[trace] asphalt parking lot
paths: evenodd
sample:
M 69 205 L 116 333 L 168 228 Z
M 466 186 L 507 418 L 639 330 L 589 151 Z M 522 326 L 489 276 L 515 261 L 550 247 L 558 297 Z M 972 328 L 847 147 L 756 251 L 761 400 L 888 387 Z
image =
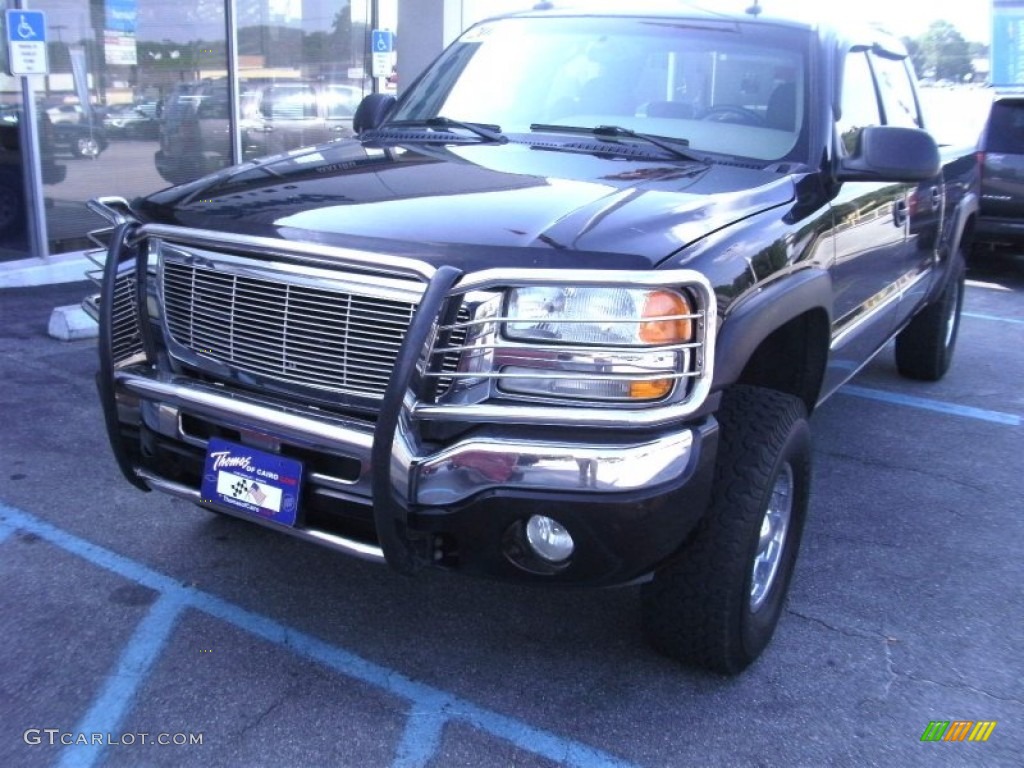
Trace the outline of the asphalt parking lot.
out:
M 0 766 L 432 766 L 626 766 L 1019 765 L 1024 749 L 1024 464 L 1021 459 L 1024 424 L 1024 258 L 1001 254 L 972 266 L 956 361 L 946 380 L 929 386 L 902 380 L 885 352 L 813 417 L 816 467 L 811 513 L 786 615 L 767 653 L 741 677 L 730 680 L 681 668 L 646 649 L 639 631 L 639 591 L 542 592 L 432 573 L 416 581 L 156 494 L 142 494 L 122 480 L 110 456 L 92 380 L 96 366 L 94 341 L 59 343 L 44 335 L 51 308 L 80 299 L 84 285 L 0 291 L 0 396 L 3 436 L 0 446 L 0 614 L 6 651 L 0 655 Z M 934 721 L 995 721 L 986 742 L 922 742 L 922 733 Z

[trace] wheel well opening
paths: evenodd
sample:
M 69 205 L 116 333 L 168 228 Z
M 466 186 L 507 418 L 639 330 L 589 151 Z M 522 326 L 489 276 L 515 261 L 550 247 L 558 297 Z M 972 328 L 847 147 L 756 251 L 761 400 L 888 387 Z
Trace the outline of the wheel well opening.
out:
M 829 320 L 824 310 L 818 309 L 807 312 L 791 320 L 770 334 L 758 347 L 747 363 L 737 383 L 766 388 L 786 393 L 798 397 L 804 402 L 808 413 L 813 411 L 819 396 L 827 360 L 829 337 Z

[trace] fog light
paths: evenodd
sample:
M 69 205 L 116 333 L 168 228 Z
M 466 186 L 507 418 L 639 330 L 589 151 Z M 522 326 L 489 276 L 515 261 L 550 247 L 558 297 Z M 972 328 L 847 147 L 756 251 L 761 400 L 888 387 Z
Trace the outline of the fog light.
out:
M 574 550 L 574 543 L 568 531 L 556 521 L 546 516 L 535 515 L 529 518 L 526 527 L 526 540 L 535 553 L 548 562 L 555 563 L 563 562 L 571 556 Z

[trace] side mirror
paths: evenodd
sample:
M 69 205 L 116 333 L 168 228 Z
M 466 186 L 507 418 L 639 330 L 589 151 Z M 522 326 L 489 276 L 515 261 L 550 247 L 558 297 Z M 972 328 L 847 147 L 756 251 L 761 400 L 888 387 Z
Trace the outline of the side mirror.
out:
M 394 96 L 379 93 L 366 95 L 357 108 L 353 117 L 353 130 L 358 134 L 375 128 L 382 124 L 397 102 Z
M 855 154 L 842 160 L 837 176 L 839 181 L 923 182 L 933 178 L 941 172 L 941 162 L 938 146 L 930 134 L 920 129 L 889 126 L 871 126 L 861 130 Z

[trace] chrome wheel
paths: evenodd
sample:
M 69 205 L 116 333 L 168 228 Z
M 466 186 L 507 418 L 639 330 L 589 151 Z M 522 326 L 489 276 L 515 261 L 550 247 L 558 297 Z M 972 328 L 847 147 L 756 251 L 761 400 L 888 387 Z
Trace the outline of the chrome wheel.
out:
M 765 601 L 778 574 L 792 513 L 794 498 L 794 486 L 793 471 L 789 463 L 785 463 L 774 483 L 769 501 L 762 520 L 757 549 L 754 557 L 751 575 L 750 610 L 755 613 Z
M 77 154 L 83 157 L 94 159 L 100 154 L 100 149 L 99 142 L 95 139 L 90 137 L 88 138 L 81 138 L 77 140 L 76 146 Z

